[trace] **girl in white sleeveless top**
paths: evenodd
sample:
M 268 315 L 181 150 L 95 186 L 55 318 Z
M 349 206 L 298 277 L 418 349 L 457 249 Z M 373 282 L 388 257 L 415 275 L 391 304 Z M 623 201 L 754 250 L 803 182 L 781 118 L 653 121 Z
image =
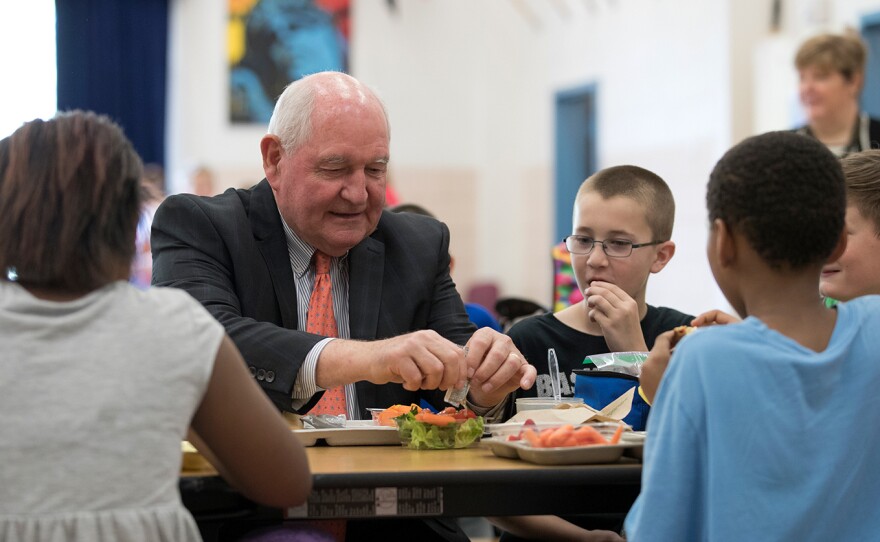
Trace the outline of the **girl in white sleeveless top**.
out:
M 191 515 L 182 505 L 178 489 L 182 441 L 189 433 L 228 481 L 248 497 L 269 506 L 288 507 L 302 504 L 311 490 L 311 478 L 303 448 L 248 373 L 238 351 L 215 320 L 185 292 L 172 289 L 140 290 L 128 283 L 139 205 L 140 161 L 122 131 L 107 118 L 76 111 L 46 121 L 30 121 L 0 143 L 0 247 L 0 541 L 154 541 L 200 540 L 199 532 Z

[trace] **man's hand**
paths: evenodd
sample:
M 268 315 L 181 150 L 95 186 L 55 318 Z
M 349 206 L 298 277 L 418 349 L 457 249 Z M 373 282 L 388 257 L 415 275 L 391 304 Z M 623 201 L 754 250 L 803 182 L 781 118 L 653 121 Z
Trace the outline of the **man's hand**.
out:
M 327 344 L 321 355 L 316 371 L 316 383 L 324 389 L 363 380 L 376 384 L 399 383 L 410 392 L 420 389 L 445 389 L 463 385 L 467 375 L 467 367 L 463 349 L 431 330 L 422 330 L 384 340 L 370 341 L 335 340 Z
M 510 338 L 489 328 L 480 328 L 467 343 L 468 351 L 466 359 L 468 367 L 467 372 L 471 379 L 469 398 L 475 404 L 484 407 L 492 407 L 499 403 L 509 394 L 518 388 L 529 389 L 534 384 L 537 374 L 535 368 L 529 364 L 515 346 Z
M 738 322 L 741 320 L 737 317 L 716 309 L 702 313 L 692 320 L 691 325 L 695 327 L 698 327 L 710 325 L 724 325 Z
M 654 346 L 650 352 L 648 357 L 642 366 L 640 378 L 640 385 L 649 403 L 653 403 L 655 395 L 669 362 L 671 355 L 671 345 L 673 336 L 675 332 L 672 329 L 658 336 L 655 341 Z
M 639 308 L 638 303 L 618 286 L 611 283 L 600 281 L 593 281 L 584 293 L 589 318 L 600 326 L 606 342 L 610 350 L 619 352 L 628 351 L 646 351 L 647 347 L 641 330 Z
M 431 330 L 424 330 L 372 343 L 379 347 L 377 354 L 378 358 L 375 363 L 370 365 L 373 369 L 370 381 L 377 384 L 388 382 L 401 383 L 405 389 L 412 391 L 423 389 L 431 390 L 438 389 L 444 390 L 464 384 L 467 374 L 467 367 L 463 349 Z
M 463 386 L 467 377 L 471 378 L 469 398 L 477 405 L 491 407 L 499 403 L 510 393 L 519 388 L 528 389 L 535 383 L 536 371 L 516 348 L 510 338 L 489 328 L 481 328 L 468 341 L 468 352 L 466 358 L 464 349 L 431 330 L 418 331 L 389 339 L 374 341 L 335 340 L 327 344 L 321 355 L 316 371 L 316 383 L 324 389 L 366 379 L 374 384 L 401 383 L 406 390 L 431 389 L 446 389 Z

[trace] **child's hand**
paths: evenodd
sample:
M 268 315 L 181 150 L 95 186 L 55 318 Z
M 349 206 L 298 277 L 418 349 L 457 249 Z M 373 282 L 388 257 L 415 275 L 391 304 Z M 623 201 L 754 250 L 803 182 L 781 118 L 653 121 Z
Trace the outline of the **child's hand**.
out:
M 702 313 L 692 320 L 691 325 L 697 327 L 712 325 L 724 325 L 741 321 L 737 317 L 716 309 Z
M 638 303 L 619 287 L 611 283 L 600 281 L 593 281 L 584 293 L 589 318 L 600 326 L 605 339 L 610 351 L 646 351 L 647 347 L 641 329 Z
M 654 345 L 641 369 L 640 382 L 641 388 L 647 399 L 649 404 L 653 404 L 655 395 L 670 360 L 672 348 L 671 347 L 674 331 L 670 330 L 659 335 L 656 339 Z

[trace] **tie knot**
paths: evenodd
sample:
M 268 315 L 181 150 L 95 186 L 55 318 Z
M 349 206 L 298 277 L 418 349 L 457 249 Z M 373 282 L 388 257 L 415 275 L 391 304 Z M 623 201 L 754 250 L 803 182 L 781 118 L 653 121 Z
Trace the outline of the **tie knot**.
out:
M 328 274 L 330 270 L 330 265 L 331 257 L 320 251 L 316 251 L 314 255 L 315 263 L 315 268 L 316 274 Z

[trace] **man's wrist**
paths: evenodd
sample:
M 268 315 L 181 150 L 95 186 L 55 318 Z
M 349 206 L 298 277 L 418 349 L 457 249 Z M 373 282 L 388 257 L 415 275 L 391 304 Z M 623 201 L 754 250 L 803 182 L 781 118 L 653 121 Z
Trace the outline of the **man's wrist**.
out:
M 482 406 L 474 402 L 469 397 L 466 404 L 468 408 L 478 415 L 483 417 L 486 423 L 494 423 L 499 422 L 504 413 L 506 406 L 510 400 L 511 394 L 507 394 L 500 402 L 493 406 L 488 407 Z
M 311 397 L 320 391 L 325 391 L 317 383 L 317 363 L 326 346 L 336 339 L 330 338 L 325 338 L 317 343 L 307 354 L 298 372 L 293 386 L 291 395 L 293 400 L 300 400 L 303 404 L 308 401 Z

